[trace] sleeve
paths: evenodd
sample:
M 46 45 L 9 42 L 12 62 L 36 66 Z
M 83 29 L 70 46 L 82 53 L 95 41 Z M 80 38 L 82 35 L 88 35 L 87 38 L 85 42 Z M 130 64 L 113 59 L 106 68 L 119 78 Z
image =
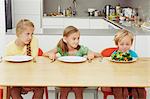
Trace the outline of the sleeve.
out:
M 81 46 L 81 47 L 79 51 L 80 51 L 81 54 L 82 52 L 82 56 L 89 54 L 88 53 L 89 50 L 90 52 L 89 48 L 82 45 Z
M 9 46 L 7 45 L 5 48 L 4 55 L 7 56 L 11 55 L 11 51 Z
M 38 47 L 39 49 L 38 43 L 38 39 L 37 38 L 33 36 L 31 43 L 31 53 L 33 57 L 39 56 L 38 55 Z
M 63 56 L 62 49 L 59 47 L 57 47 L 57 54 L 61 56 Z
M 14 45 L 14 41 L 10 42 L 6 45 L 4 52 L 4 54 L 5 56 L 16 55 L 16 51 L 14 47 L 16 47 Z
M 129 51 L 132 57 L 138 58 L 138 56 L 136 52 L 132 50 Z

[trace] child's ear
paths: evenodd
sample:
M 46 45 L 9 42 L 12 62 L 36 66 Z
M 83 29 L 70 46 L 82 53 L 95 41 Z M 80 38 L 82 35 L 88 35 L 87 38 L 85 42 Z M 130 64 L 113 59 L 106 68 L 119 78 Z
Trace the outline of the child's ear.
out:
M 67 43 L 66 38 L 67 37 L 63 37 L 63 41 L 66 43 Z

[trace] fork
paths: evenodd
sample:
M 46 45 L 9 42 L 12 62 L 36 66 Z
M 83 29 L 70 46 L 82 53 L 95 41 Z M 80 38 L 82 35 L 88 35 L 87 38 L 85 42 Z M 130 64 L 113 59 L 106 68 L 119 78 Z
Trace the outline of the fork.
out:
M 55 60 L 56 59 L 53 59 L 49 62 L 53 63 Z
M 92 59 L 87 59 L 90 64 L 92 61 Z

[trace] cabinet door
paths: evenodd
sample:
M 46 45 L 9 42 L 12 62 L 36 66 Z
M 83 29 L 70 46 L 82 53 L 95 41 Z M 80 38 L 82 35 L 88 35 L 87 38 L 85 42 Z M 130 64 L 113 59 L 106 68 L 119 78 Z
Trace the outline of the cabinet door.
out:
M 63 18 L 54 18 L 48 17 L 44 17 L 42 21 L 42 27 L 45 28 L 63 28 Z
M 89 29 L 89 19 L 85 19 L 75 18 L 64 18 L 64 28 L 71 25 L 76 27 L 80 29 Z
M 18 21 L 19 20 L 25 18 L 29 19 L 34 22 L 35 27 L 40 28 L 41 26 L 41 6 L 42 0 L 13 0 L 13 9 L 14 21 L 14 25 L 16 25 Z
M 0 0 L 0 37 L 2 37 L 2 35 L 5 35 L 5 11 L 4 0 Z
M 40 35 L 35 37 L 38 37 L 39 43 L 39 47 L 42 48 L 42 49 L 44 52 L 52 49 L 56 47 L 57 45 L 57 44 L 62 37 L 62 35 Z
M 109 22 L 107 22 L 108 24 L 109 29 L 121 29 L 117 26 L 116 26 Z
M 21 15 L 15 15 L 15 27 L 17 23 L 20 19 L 25 19 L 23 18 L 28 19 L 31 21 L 32 21 L 35 26 L 35 32 L 38 31 L 36 30 L 40 28 L 40 16 L 36 15 L 32 15 L 28 14 L 27 16 L 27 14 L 25 15 L 19 14 Z
M 146 35 L 144 36 L 136 36 L 135 46 L 136 44 L 135 49 L 137 53 L 138 53 L 139 57 L 150 57 L 150 45 L 149 44 L 150 40 L 150 36 Z
M 107 22 L 103 19 L 90 19 L 90 29 L 109 29 L 109 26 Z
M 86 46 L 93 51 L 100 52 L 104 49 L 110 47 L 115 47 L 113 39 L 113 36 L 81 36 L 80 43 L 81 45 L 85 45 Z
M 17 14 L 40 14 L 41 6 L 40 8 L 41 3 L 40 0 L 12 0 L 15 2 L 12 4 L 16 5 L 14 7 L 14 13 Z

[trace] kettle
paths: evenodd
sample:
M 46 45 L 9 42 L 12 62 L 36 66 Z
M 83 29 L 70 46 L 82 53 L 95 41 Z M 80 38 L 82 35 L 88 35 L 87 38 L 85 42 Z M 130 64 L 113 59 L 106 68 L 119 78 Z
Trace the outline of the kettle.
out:
M 109 15 L 110 17 L 110 9 L 114 8 L 113 7 L 112 5 L 105 5 L 104 10 L 103 8 L 103 13 L 104 13 L 106 18 L 108 18 Z

